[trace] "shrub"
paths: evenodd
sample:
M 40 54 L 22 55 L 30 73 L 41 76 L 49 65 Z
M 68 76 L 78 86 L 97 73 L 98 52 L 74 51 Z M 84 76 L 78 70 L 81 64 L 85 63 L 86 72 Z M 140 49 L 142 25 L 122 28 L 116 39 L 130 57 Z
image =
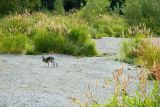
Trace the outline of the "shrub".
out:
M 158 39 L 153 39 L 155 40 L 146 41 L 142 43 L 139 46 L 137 50 L 138 56 L 136 63 L 140 65 L 142 65 L 149 70 L 154 77 L 156 77 L 156 79 L 160 80 L 160 40 Z
M 92 86 L 89 86 L 92 84 L 88 84 L 88 86 L 85 90 L 84 100 L 82 101 L 78 98 L 74 97 L 69 99 L 74 103 L 77 105 L 75 106 L 84 107 L 159 107 L 160 105 L 159 100 L 160 102 L 160 92 L 159 81 L 149 82 L 148 83 L 144 70 L 142 70 L 138 73 L 137 77 L 139 80 L 135 82 L 136 81 L 131 81 L 130 78 L 131 75 L 124 74 L 124 66 L 118 69 L 119 70 L 113 72 L 114 85 L 107 80 L 104 80 L 104 83 L 100 83 L 100 84 L 98 80 L 95 81 L 96 89 L 91 89 Z M 102 85 L 105 87 L 109 85 L 110 86 L 114 86 L 113 92 L 113 97 L 107 99 L 104 103 L 98 99 L 97 94 L 98 91 L 98 93 L 102 90 L 96 87 L 102 86 L 101 85 Z M 134 87 L 136 87 L 136 90 L 129 90 L 130 86 L 132 86 L 135 85 Z M 153 86 L 152 87 L 152 88 L 149 87 Z M 132 92 L 136 91 L 135 92 L 135 93 Z M 138 85 L 137 83 L 138 81 Z M 95 91 L 96 93 L 94 93 Z
M 85 55 L 88 56 L 92 56 L 97 54 L 94 43 L 91 40 L 91 38 L 88 25 L 85 21 L 80 19 L 81 18 L 76 18 L 76 15 L 62 16 L 50 16 L 46 14 L 42 13 L 36 13 L 30 14 L 26 12 L 25 14 L 19 15 L 9 16 L 2 19 L 0 25 L 0 35 L 5 35 L 3 36 L 9 35 L 15 37 L 16 37 L 20 34 L 27 35 L 27 39 L 29 39 L 30 40 L 26 43 L 25 52 L 27 54 L 45 53 L 49 52 L 62 53 L 81 56 Z M 9 47 L 8 50 L 10 52 Z M 6 51 L 7 53 L 7 48 Z
M 122 60 L 129 63 L 133 63 L 141 66 L 146 68 L 149 72 L 150 70 L 151 75 L 157 79 L 160 80 L 160 41 L 159 39 L 155 40 L 151 39 L 153 38 L 147 39 L 148 38 L 143 38 L 143 34 L 142 37 L 139 37 L 133 38 L 129 40 L 122 42 L 121 55 Z
M 85 55 L 86 56 L 92 56 L 97 55 L 97 53 L 94 42 L 92 41 L 88 31 L 86 30 L 88 29 L 82 28 L 73 28 L 70 32 L 68 38 L 69 36 L 69 41 L 74 44 L 76 49 L 75 50 L 73 53 L 75 54 L 73 55 L 77 55 L 81 56 Z
M 34 43 L 36 51 L 44 53 L 50 52 L 54 51 L 52 52 L 61 53 L 63 52 L 64 41 L 64 38 L 62 36 L 52 32 L 47 32 L 46 30 L 44 31 L 38 32 L 34 38 Z
M 82 49 L 80 49 L 80 51 L 79 55 L 92 56 L 94 56 L 98 54 L 97 50 L 96 52 L 95 43 L 92 41 L 88 42 L 87 43 L 83 45 Z
M 55 0 L 54 5 L 54 6 L 56 13 L 60 14 L 64 14 L 65 10 L 64 9 L 62 0 Z
M 28 35 L 30 35 L 32 28 L 33 23 L 32 22 L 29 18 L 29 16 L 17 15 L 13 16 L 11 16 L 5 17 L 2 21 L 1 19 L 0 28 L 1 28 L 3 32 L 8 33 L 14 34 L 18 33 L 22 33 Z
M 126 23 L 122 17 L 113 16 L 109 16 L 103 15 L 104 16 L 100 16 L 94 19 L 92 23 L 93 23 L 93 28 L 96 29 L 96 33 L 99 34 L 101 34 L 103 36 L 107 36 L 120 37 L 122 36 L 122 32 L 126 32 L 128 27 L 127 23 Z M 94 35 L 96 35 L 95 33 Z
M 22 34 L 17 34 L 16 36 L 8 35 L 1 36 L 0 41 L 0 53 L 14 53 L 18 54 L 23 52 L 25 50 L 27 41 L 28 39 L 26 35 Z
M 69 37 L 70 41 L 74 42 L 72 43 L 81 44 L 86 43 L 90 38 L 89 33 L 86 29 L 82 28 L 75 28 L 71 29 L 71 30 L 69 34 Z
M 128 29 L 127 34 L 126 32 L 127 37 L 137 37 L 135 36 L 140 35 L 144 37 L 154 37 L 158 36 L 154 33 L 148 28 L 147 28 L 145 24 L 140 24 L 136 26 L 132 26 L 129 28 Z
M 140 74 L 139 77 L 140 75 L 139 86 L 140 90 L 136 90 L 136 93 L 133 95 L 131 96 L 128 92 L 127 94 L 120 90 L 121 88 L 118 90 L 118 95 L 115 94 L 113 98 L 109 99 L 109 101 L 107 103 L 103 104 L 93 104 L 92 103 L 93 107 L 123 107 L 121 106 L 126 107 L 159 107 L 160 105 L 159 103 L 160 99 L 160 92 L 159 83 L 158 81 L 154 81 L 153 86 L 153 88 L 152 89 L 148 89 L 149 91 L 149 93 L 146 92 L 146 89 L 148 85 L 147 86 L 147 81 L 145 77 L 145 74 Z M 128 88 L 128 80 L 125 80 L 121 82 L 119 82 L 118 81 L 120 79 L 116 79 L 118 80 L 114 82 L 118 82 L 123 88 L 123 84 L 125 84 L 126 88 Z M 120 78 L 120 76 L 117 77 Z
M 135 63 L 137 56 L 138 56 L 136 50 L 141 43 L 142 42 L 142 38 L 140 37 L 135 37 L 137 38 L 132 38 L 124 41 L 121 43 L 121 47 L 120 52 L 121 60 L 124 60 L 122 61 L 129 63 L 133 63 L 131 64 Z
M 159 10 L 160 12 L 159 4 L 160 6 L 160 1 L 158 0 L 137 0 L 133 2 L 132 0 L 128 0 L 126 4 L 125 13 L 125 15 L 128 21 L 131 25 L 136 25 L 140 23 L 144 23 L 148 26 L 146 27 L 151 27 L 153 31 L 155 31 L 158 35 L 160 32 L 160 14 Z
M 95 17 L 100 16 L 98 15 L 102 14 L 106 12 L 106 7 L 108 3 L 108 1 L 106 0 L 97 0 L 99 1 L 95 0 L 87 0 L 87 4 L 86 5 L 82 10 L 82 15 L 88 22 L 92 22 L 94 18 Z

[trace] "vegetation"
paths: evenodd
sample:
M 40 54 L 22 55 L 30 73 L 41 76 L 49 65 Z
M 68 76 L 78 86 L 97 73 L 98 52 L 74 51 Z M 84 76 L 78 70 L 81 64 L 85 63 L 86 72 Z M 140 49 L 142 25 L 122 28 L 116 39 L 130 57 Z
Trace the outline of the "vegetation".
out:
M 0 28 L 1 34 L 2 36 L 9 35 L 12 37 L 12 35 L 15 39 L 19 34 L 24 35 L 27 39 L 25 43 L 25 47 L 21 48 L 22 50 L 18 52 L 19 53 L 33 54 L 42 53 L 54 52 L 55 53 L 63 53 L 67 54 L 83 56 L 83 55 L 88 56 L 93 56 L 98 54 L 98 53 L 95 47 L 95 43 L 90 39 L 95 38 L 100 38 L 104 36 L 108 36 L 119 37 L 121 36 L 127 31 L 128 25 L 125 21 L 125 19 L 116 15 L 107 15 L 106 5 L 110 6 L 109 5 L 109 2 L 105 0 L 101 0 L 98 2 L 96 2 L 92 0 L 88 1 L 85 7 L 78 11 L 67 15 L 64 14 L 63 2 L 58 0 L 54 2 L 55 6 L 54 5 L 55 10 L 54 13 L 33 12 L 31 13 L 27 11 L 23 12 L 23 14 L 19 14 L 17 13 L 10 15 L 7 16 L 1 19 L 0 20 Z M 12 49 L 12 52 L 10 51 L 11 49 L 7 51 L 8 47 L 4 52 L 3 46 L 5 45 L 1 45 L 0 51 L 2 53 L 17 53 L 17 52 Z M 8 39 L 1 39 L 1 44 L 3 43 L 3 40 L 8 41 L 10 40 Z M 38 1 L 33 3 L 34 4 L 38 3 Z M 10 44 L 9 42 L 6 43 Z M 96 9 L 93 8 L 96 7 Z M 9 2 L 4 2 L 7 3 Z
M 20 15 L 13 15 L 6 17 L 1 20 L 0 28 L 1 30 L 1 35 L 6 39 L 1 39 L 0 41 L 1 46 L 0 51 L 3 53 L 17 53 L 16 49 L 14 49 L 5 48 L 5 45 L 9 46 L 13 44 L 9 42 L 12 42 L 10 38 L 15 38 L 19 37 L 20 40 L 19 34 L 22 34 L 21 41 L 23 41 L 25 36 L 25 39 L 26 37 L 28 41 L 22 43 L 25 44 L 18 53 L 26 52 L 27 53 L 33 53 L 31 54 L 38 53 L 45 53 L 49 52 L 62 53 L 81 56 L 85 55 L 88 56 L 92 56 L 97 55 L 97 52 L 95 48 L 95 45 L 91 39 L 90 33 L 88 28 L 85 22 L 81 21 L 78 19 L 73 19 L 76 17 L 72 16 L 67 16 L 69 17 L 63 16 L 50 16 L 46 14 L 42 13 L 36 13 L 32 14 L 27 13 Z M 73 27 L 78 24 L 77 28 Z M 5 36 L 6 35 L 11 35 L 8 37 L 9 36 L 6 37 Z M 16 46 L 14 47 L 9 47 L 12 48 L 16 48 Z M 18 49 L 19 51 L 19 47 L 17 47 Z
M 153 88 L 149 94 L 147 94 L 146 90 L 148 86 L 147 83 L 147 79 L 146 79 L 144 71 L 141 71 L 138 76 L 139 80 L 139 89 L 141 90 L 137 90 L 136 94 L 134 96 L 130 96 L 128 92 L 127 94 L 127 90 L 129 83 L 129 79 L 125 79 L 119 83 L 119 78 L 121 78 L 121 73 L 119 73 L 123 71 L 119 70 L 118 71 L 118 72 L 114 74 L 115 86 L 115 90 L 114 97 L 110 100 L 111 101 L 105 104 L 96 104 L 92 107 L 123 107 L 121 106 L 126 107 L 146 107 L 144 106 L 152 107 L 156 107 L 160 106 L 159 102 L 160 100 L 160 92 L 159 83 L 158 81 L 154 81 L 154 85 Z M 118 83 L 122 86 L 121 90 L 118 90 Z
M 138 25 L 140 23 L 144 23 L 150 28 L 158 34 L 160 34 L 160 15 L 159 10 L 160 12 L 159 4 L 160 6 L 160 1 L 158 0 L 135 0 L 133 3 L 132 0 L 127 0 L 125 11 L 125 16 L 129 23 L 129 24 L 134 25 Z
M 126 38 L 122 43 L 120 54 L 121 60 L 128 63 L 135 64 L 144 69 L 150 72 L 151 77 L 157 79 L 155 80 L 160 80 L 160 41 L 157 37 L 160 33 L 160 7 L 159 9 L 160 1 L 158 0 L 133 0 L 112 0 L 42 0 L 0 0 L 0 53 L 27 54 L 52 53 L 60 53 L 73 55 L 78 56 L 93 56 L 98 55 L 93 38 L 95 39 L 104 37 L 108 36 L 113 37 L 121 37 Z M 117 73 L 113 73 L 115 82 L 115 95 L 108 104 L 93 104 L 94 107 L 132 107 L 136 106 L 141 107 L 150 106 L 154 107 L 159 106 L 160 96 L 159 82 L 154 82 L 154 86 L 152 92 L 148 94 L 145 92 L 146 86 L 146 78 L 144 72 L 139 73 L 140 90 L 138 90 L 136 95 L 132 97 L 128 94 L 126 89 L 128 85 L 128 79 L 126 79 L 120 83 L 118 79 L 122 74 L 122 68 Z M 117 89 L 120 84 L 122 87 L 122 91 Z M 77 103 L 81 106 L 83 104 Z M 122 93 L 122 96 L 119 94 Z
M 89 87 L 91 86 L 88 86 L 88 89 L 86 89 L 85 96 L 85 102 L 81 102 L 78 98 L 70 98 L 73 102 L 81 107 L 147 107 L 159 107 L 160 105 L 159 103 L 160 99 L 160 92 L 159 81 L 154 81 L 153 84 L 153 88 L 148 88 L 152 84 L 148 84 L 145 71 L 143 69 L 142 71 L 138 73 L 138 82 L 137 89 L 134 94 L 128 91 L 131 84 L 136 84 L 135 82 L 131 80 L 130 75 L 127 75 L 123 74 L 124 66 L 123 66 L 120 68 L 115 72 L 113 72 L 114 86 L 113 98 L 107 99 L 109 100 L 105 103 L 100 104 L 99 105 L 98 100 L 92 90 Z M 105 80 L 104 85 L 105 86 L 107 87 L 109 84 L 108 80 Z M 97 79 L 96 81 L 96 88 L 99 85 Z M 100 90 L 96 90 L 97 93 Z M 150 93 L 147 92 L 148 89 Z
M 131 33 L 128 35 L 133 35 L 131 36 L 135 38 L 131 38 L 122 42 L 121 52 L 121 56 L 122 60 L 128 63 L 136 64 L 141 66 L 147 68 L 155 78 L 159 80 L 160 78 L 159 64 L 160 62 L 160 48 L 159 39 L 155 38 L 151 38 L 152 36 L 154 37 L 154 34 L 149 31 L 151 30 L 144 28 L 141 27 L 143 26 L 139 26 L 135 28 L 131 28 L 132 30 L 132 32 L 128 31 Z M 146 38 L 146 37 L 150 37 L 150 38 Z

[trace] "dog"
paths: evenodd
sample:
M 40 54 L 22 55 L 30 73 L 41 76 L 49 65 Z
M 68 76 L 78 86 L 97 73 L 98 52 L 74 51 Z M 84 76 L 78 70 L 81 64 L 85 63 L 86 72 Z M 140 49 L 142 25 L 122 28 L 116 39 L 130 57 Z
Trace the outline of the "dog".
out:
M 58 65 L 55 61 L 55 58 L 51 56 L 44 58 L 46 57 L 42 56 L 42 62 L 48 63 L 48 67 L 49 67 L 49 63 L 52 63 L 54 67 L 58 67 Z

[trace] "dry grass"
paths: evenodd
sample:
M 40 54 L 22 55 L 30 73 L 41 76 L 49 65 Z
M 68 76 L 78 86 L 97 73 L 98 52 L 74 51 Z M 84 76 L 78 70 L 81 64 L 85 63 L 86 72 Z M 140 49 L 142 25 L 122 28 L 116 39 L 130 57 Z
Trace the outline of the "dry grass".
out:
M 154 85 L 153 90 L 151 93 L 147 93 L 147 89 L 148 85 L 147 80 L 147 76 L 145 71 L 144 68 L 141 69 L 137 76 L 138 76 L 139 83 L 138 86 L 139 87 L 137 91 L 139 92 L 136 95 L 132 96 L 129 95 L 131 94 L 127 91 L 130 87 L 128 86 L 132 83 L 131 81 L 132 77 L 131 79 L 129 75 L 124 75 L 124 71 L 125 65 L 121 66 L 116 72 L 113 72 L 114 86 L 114 97 L 109 100 L 109 102 L 104 104 L 98 104 L 98 100 L 96 97 L 97 94 L 93 93 L 92 89 L 91 91 L 91 87 L 88 83 L 88 86 L 85 92 L 85 97 L 84 101 L 81 102 L 80 99 L 76 98 L 70 98 L 72 102 L 73 102 L 79 106 L 80 107 L 133 107 L 143 105 L 144 107 L 148 105 L 154 107 L 154 105 L 159 105 L 159 96 L 158 96 L 160 91 L 156 83 L 156 81 Z M 104 85 L 106 88 L 109 84 L 108 80 L 104 80 Z M 99 81 L 97 80 L 95 80 L 96 89 L 98 92 L 97 88 L 99 84 Z

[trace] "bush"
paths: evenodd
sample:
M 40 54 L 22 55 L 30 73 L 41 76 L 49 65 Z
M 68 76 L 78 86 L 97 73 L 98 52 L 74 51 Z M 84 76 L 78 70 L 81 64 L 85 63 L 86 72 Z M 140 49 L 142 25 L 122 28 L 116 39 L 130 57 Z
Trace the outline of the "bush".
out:
M 153 39 L 155 40 L 145 41 L 139 45 L 138 50 L 137 48 L 138 57 L 136 63 L 140 65 L 142 65 L 149 70 L 154 77 L 156 77 L 157 80 L 160 80 L 160 40 L 158 39 Z
M 135 63 L 136 60 L 138 56 L 138 52 L 137 49 L 139 49 L 139 45 L 140 46 L 144 43 L 144 39 L 146 39 L 148 37 L 155 37 L 156 35 L 149 30 L 151 29 L 147 29 L 145 25 L 143 24 L 139 24 L 141 25 L 131 27 L 129 28 L 125 35 L 125 37 L 130 37 L 130 38 L 122 42 L 121 47 L 120 54 L 123 61 L 130 63 Z M 149 46 L 148 44 L 147 46 Z
M 70 41 L 72 41 L 74 43 L 79 44 L 83 44 L 87 42 L 90 38 L 89 33 L 86 29 L 82 28 L 74 28 L 70 31 L 69 36 Z
M 151 75 L 157 79 L 160 80 L 160 41 L 159 39 L 155 39 L 149 38 L 151 39 L 144 38 L 144 35 L 139 35 L 139 37 L 137 36 L 136 38 L 132 38 L 126 41 L 122 42 L 121 52 L 121 56 L 122 60 L 128 63 L 136 64 L 146 68 L 149 72 L 150 70 Z
M 128 0 L 126 4 L 125 13 L 125 15 L 128 21 L 131 25 L 138 25 L 140 23 L 144 23 L 148 26 L 146 27 L 151 27 L 153 31 L 154 31 L 158 34 L 160 34 L 160 8 L 159 9 L 160 1 L 158 0 L 137 0 L 133 2 L 132 0 Z
M 24 50 L 26 54 L 46 53 L 48 52 L 63 53 L 67 54 L 83 56 L 84 55 L 88 56 L 92 56 L 97 54 L 95 47 L 95 45 L 91 39 L 91 38 L 88 25 L 85 21 L 78 18 L 77 19 L 75 15 L 63 16 L 50 16 L 46 14 L 42 13 L 32 13 L 34 14 L 24 13 L 26 14 L 10 16 L 4 18 L 0 20 L 1 21 L 0 26 L 0 35 L 4 35 L 4 37 L 8 37 L 5 35 L 9 35 L 14 37 L 18 37 L 19 34 L 27 35 L 26 39 L 30 40 L 26 43 L 26 46 Z M 7 53 L 7 50 L 8 49 L 8 52 L 10 52 L 9 48 L 8 48 L 5 50 Z M 5 45 L 1 46 L 2 47 Z
M 60 14 L 64 14 L 65 10 L 64 9 L 62 0 L 55 0 L 54 5 L 54 6 L 56 13 Z
M 82 30 L 83 29 L 74 28 L 76 29 L 72 29 L 68 36 L 69 37 L 65 36 L 59 35 L 59 33 L 52 32 L 48 32 L 47 30 L 42 31 L 38 33 L 36 33 L 36 36 L 34 38 L 34 43 L 36 51 L 44 53 L 50 52 L 61 53 L 69 54 L 77 56 L 92 56 L 97 55 L 97 52 L 95 48 L 95 44 L 87 37 L 89 36 L 85 34 L 87 33 Z
M 25 11 L 26 9 L 32 11 L 36 10 L 40 7 L 41 1 L 42 0 L 31 0 L 33 1 L 29 0 L 11 0 L 13 1 L 5 0 L 0 0 L 0 17 L 11 14 L 12 13 L 17 13 L 15 12 L 21 13 Z
M 29 16 L 17 15 L 13 16 L 11 16 L 5 17 L 5 18 L 1 20 L 0 27 L 4 33 L 12 33 L 10 34 L 22 33 L 28 35 L 30 35 L 32 28 L 33 24 L 31 20 L 30 21 Z
M 79 54 L 81 55 L 90 56 L 94 56 L 98 54 L 97 50 L 96 52 L 95 43 L 92 41 L 88 42 L 87 43 L 83 45 L 82 49 L 81 49 Z
M 128 40 L 123 41 L 121 45 L 120 53 L 121 59 L 122 60 L 125 62 L 133 64 L 134 63 L 135 63 L 137 56 L 138 58 L 137 51 L 136 50 L 141 43 L 142 42 L 142 38 L 140 37 L 135 37 L 137 38 L 132 38 Z
M 122 17 L 113 16 L 109 16 L 103 15 L 104 16 L 100 16 L 94 19 L 92 23 L 93 23 L 93 27 L 96 31 L 96 34 L 91 34 L 93 35 L 100 34 L 98 35 L 105 36 L 120 37 L 122 36 L 122 32 L 126 32 L 128 27 L 128 25 L 124 20 Z
M 18 54 L 23 52 L 25 50 L 27 41 L 28 39 L 26 35 L 22 34 L 18 34 L 15 36 L 9 35 L 5 35 L 0 37 L 0 52 L 3 53 L 14 53 Z
M 107 4 L 109 4 L 107 0 L 97 0 L 99 1 L 95 0 L 87 0 L 87 4 L 86 5 L 82 10 L 82 15 L 88 22 L 92 22 L 94 18 L 100 15 L 101 14 L 102 14 L 106 12 L 106 8 Z
M 42 31 L 44 32 L 40 31 L 42 32 L 38 32 L 34 38 L 34 43 L 36 51 L 44 53 L 53 52 L 59 53 L 63 53 L 64 41 L 65 41 L 63 37 L 62 36 L 52 32 Z

